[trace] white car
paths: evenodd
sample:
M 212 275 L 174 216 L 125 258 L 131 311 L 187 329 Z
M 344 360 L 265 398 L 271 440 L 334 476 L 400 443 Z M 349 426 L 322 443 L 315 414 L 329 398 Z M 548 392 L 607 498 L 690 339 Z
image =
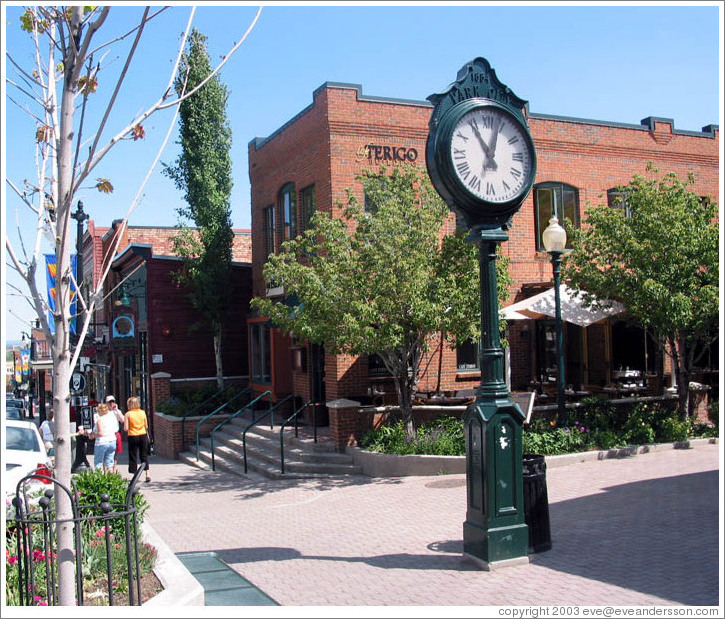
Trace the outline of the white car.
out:
M 11 497 L 15 495 L 18 482 L 27 475 L 34 472 L 48 478 L 52 476 L 53 463 L 46 450 L 37 427 L 33 422 L 29 421 L 6 420 L 4 425 L 5 441 L 5 450 L 4 454 L 5 470 L 3 477 L 3 487 L 6 497 Z M 49 479 L 45 481 L 34 478 L 28 481 L 28 489 L 51 483 Z

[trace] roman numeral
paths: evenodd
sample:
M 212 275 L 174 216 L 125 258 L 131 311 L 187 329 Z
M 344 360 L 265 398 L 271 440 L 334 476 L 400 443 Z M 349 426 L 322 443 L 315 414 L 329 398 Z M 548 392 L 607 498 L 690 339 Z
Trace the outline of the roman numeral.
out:
M 456 166 L 460 176 L 461 176 L 465 179 L 467 179 L 470 173 L 469 165 L 467 161 L 462 161 L 464 162 L 457 163 Z
M 510 187 L 508 185 L 504 180 L 503 182 L 503 186 L 505 191 L 510 191 Z
M 521 152 L 515 152 L 514 154 L 513 152 L 512 159 L 515 161 L 519 162 L 523 162 L 523 153 Z
M 512 169 L 510 171 L 513 177 L 518 180 L 522 175 L 522 172 L 516 168 L 510 168 Z
M 469 182 L 469 186 L 474 190 L 478 192 L 482 191 L 481 190 L 481 180 L 475 175 L 473 175 L 473 176 Z
M 457 137 L 461 139 L 465 142 L 469 141 L 468 140 L 468 137 L 463 134 L 459 131 L 456 133 L 456 137 Z
M 486 185 L 486 194 L 489 195 L 495 196 L 496 194 L 494 187 L 492 183 L 488 182 Z
M 465 151 L 461 149 L 454 148 L 453 151 L 453 158 L 456 159 L 465 159 L 466 157 Z
M 508 140 L 508 144 L 512 145 L 518 142 L 519 140 L 518 136 L 513 136 Z

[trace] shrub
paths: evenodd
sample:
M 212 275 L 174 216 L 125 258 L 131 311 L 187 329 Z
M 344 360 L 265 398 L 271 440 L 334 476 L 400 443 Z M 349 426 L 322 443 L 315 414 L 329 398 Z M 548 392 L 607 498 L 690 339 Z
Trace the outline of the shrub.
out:
M 182 417 L 188 414 L 197 407 L 214 396 L 218 391 L 215 385 L 211 385 L 199 388 L 183 391 L 160 403 L 155 406 L 155 411 L 173 416 Z M 238 389 L 233 386 L 229 386 L 219 395 L 208 402 L 198 414 L 205 414 L 212 411 L 228 401 L 238 393 Z
M 691 435 L 696 438 L 714 438 L 719 436 L 719 430 L 717 426 L 713 426 L 709 424 L 703 423 L 696 423 L 692 425 Z
M 410 454 L 425 455 L 465 455 L 465 434 L 462 420 L 452 417 L 443 417 L 433 422 L 422 425 L 417 431 L 414 439 L 410 440 L 406 434 L 403 422 L 399 421 L 391 425 L 384 425 L 377 429 L 367 432 L 360 441 L 360 446 L 366 450 L 384 453 L 402 455 Z
M 80 472 L 74 476 L 75 487 L 78 492 L 81 516 L 100 515 L 99 507 L 102 502 L 102 496 L 106 494 L 109 496 L 109 502 L 117 511 L 122 510 L 125 503 L 128 484 L 118 473 L 107 473 L 100 469 L 91 469 Z M 141 493 L 137 493 L 135 499 L 138 522 L 143 522 L 144 516 L 149 507 L 147 502 Z
M 620 431 L 627 419 L 627 414 L 625 410 L 614 405 L 611 400 L 593 396 L 582 400 L 580 406 L 571 412 L 570 417 L 571 421 L 577 420 L 582 426 L 600 431 L 608 430 L 617 433 Z
M 622 439 L 628 444 L 640 445 L 654 443 L 656 436 L 653 424 L 656 420 L 656 413 L 655 409 L 652 405 L 645 403 L 637 403 L 631 411 L 622 429 Z
M 656 440 L 659 442 L 674 442 L 687 440 L 691 433 L 691 425 L 689 421 L 679 419 L 674 416 L 670 416 L 659 421 L 657 428 L 657 433 Z
M 524 453 L 547 455 L 565 454 L 589 450 L 592 446 L 592 435 L 589 429 L 575 421 L 574 425 L 563 428 L 550 426 L 542 431 L 534 431 L 528 430 L 523 433 L 522 448 Z
M 714 400 L 708 404 L 708 418 L 711 423 L 717 428 L 719 427 L 719 400 Z
M 623 442 L 617 433 L 610 430 L 595 430 L 592 434 L 592 443 L 599 448 L 604 450 L 611 449 L 622 446 Z

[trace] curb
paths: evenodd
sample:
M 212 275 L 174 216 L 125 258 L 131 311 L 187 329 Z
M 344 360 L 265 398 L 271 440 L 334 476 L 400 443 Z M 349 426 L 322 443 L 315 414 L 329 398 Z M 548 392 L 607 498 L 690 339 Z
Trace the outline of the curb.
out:
M 450 474 L 464 474 L 466 470 L 466 456 L 397 455 L 368 451 L 358 447 L 347 447 L 346 452 L 352 456 L 355 464 L 361 466 L 364 476 L 375 477 L 427 476 Z M 545 456 L 547 468 L 566 466 L 586 461 L 625 458 L 637 455 L 672 449 L 688 449 L 704 444 L 719 444 L 719 438 L 701 438 L 675 442 L 628 446 L 614 449 Z
M 157 551 L 157 560 L 154 569 L 155 574 L 164 588 L 162 592 L 141 605 L 145 607 L 162 606 L 205 606 L 204 588 L 147 522 L 142 522 L 141 527 L 144 541 L 155 547 Z

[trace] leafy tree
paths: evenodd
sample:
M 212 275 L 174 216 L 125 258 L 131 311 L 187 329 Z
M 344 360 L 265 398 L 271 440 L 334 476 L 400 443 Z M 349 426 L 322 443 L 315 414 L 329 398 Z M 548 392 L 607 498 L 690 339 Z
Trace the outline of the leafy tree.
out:
M 230 152 L 232 137 L 226 114 L 228 92 L 216 74 L 194 94 L 181 103 L 179 113 L 182 151 L 173 167 L 164 165 L 165 172 L 185 194 L 188 206 L 177 209 L 180 217 L 194 222 L 197 230 L 183 227 L 174 239 L 174 252 L 182 258 L 183 266 L 176 274 L 177 281 L 188 287 L 190 300 L 212 330 L 218 389 L 223 388 L 222 339 L 222 319 L 229 300 L 233 234 L 231 223 L 230 197 L 232 188 Z M 206 37 L 194 29 L 189 38 L 188 51 L 183 55 L 175 83 L 176 92 L 180 96 L 202 83 L 212 72 L 206 45 Z
M 628 185 L 619 188 L 626 208 L 595 207 L 588 210 L 585 225 L 579 230 L 569 229 L 573 250 L 564 260 L 564 278 L 573 286 L 600 298 L 616 299 L 624 304 L 629 314 L 655 335 L 663 351 L 671 357 L 676 372 L 680 413 L 688 416 L 689 387 L 692 371 L 698 357 L 718 334 L 719 290 L 718 229 L 716 204 L 708 198 L 702 198 L 691 190 L 694 179 L 691 174 L 684 182 L 671 172 L 658 179 L 635 175 Z M 649 164 L 648 171 L 658 175 L 658 170 Z
M 10 71 L 5 79 L 13 93 L 7 100 L 23 109 L 30 128 L 28 134 L 35 144 L 36 181 L 26 179 L 20 184 L 6 177 L 7 186 L 36 223 L 35 238 L 30 242 L 21 239 L 18 250 L 6 237 L 8 266 L 18 274 L 28 291 L 12 287 L 31 304 L 50 344 L 53 367 L 53 406 L 56 422 L 54 475 L 62 485 L 71 487 L 70 378 L 81 352 L 81 346 L 74 346 L 70 339 L 71 309 L 71 291 L 77 287 L 71 267 L 71 253 L 74 246 L 74 228 L 71 224 L 71 208 L 79 193 L 90 187 L 106 195 L 113 191 L 112 180 L 99 175 L 99 165 L 113 148 L 145 138 L 145 120 L 161 110 L 178 108 L 182 98 L 175 96 L 172 86 L 178 63 L 174 64 L 168 84 L 160 84 L 161 97 L 132 119 L 120 119 L 115 106 L 128 87 L 130 97 L 137 99 L 139 94 L 125 81 L 140 42 L 151 22 L 170 7 L 140 7 L 140 17 L 136 27 L 107 41 L 98 41 L 104 34 L 111 10 L 109 6 L 50 6 L 26 7 L 20 18 L 20 26 L 32 39 L 34 50 L 30 66 L 25 66 L 8 51 L 7 58 Z M 75 592 L 72 508 L 65 492 L 57 494 L 58 586 L 59 605 L 75 606 Z M 76 295 L 83 318 L 78 329 L 78 342 L 83 342 L 96 309 L 103 300 L 104 285 L 112 260 L 106 260 L 87 297 Z M 56 261 L 56 302 L 51 331 L 44 291 L 45 278 L 37 277 L 46 236 L 50 238 Z M 110 47 L 118 48 L 128 44 L 119 72 L 105 83 L 101 78 Z M 251 25 L 223 58 L 216 70 L 225 64 L 243 43 L 259 17 L 259 10 Z M 117 254 L 123 230 L 138 201 L 139 192 L 122 221 L 119 234 L 110 255 Z M 181 39 L 179 55 L 183 49 L 195 12 L 192 7 L 186 31 Z M 118 59 L 113 53 L 109 64 Z M 139 185 L 142 190 L 148 177 Z
M 367 208 L 363 208 L 353 190 L 347 189 L 347 202 L 339 218 L 319 212 L 312 217 L 312 227 L 296 238 L 285 243 L 280 254 L 270 256 L 264 270 L 266 281 L 285 288 L 288 298 L 284 301 L 256 297 L 251 304 L 281 329 L 294 332 L 295 337 L 322 344 L 332 353 L 378 354 L 393 378 L 408 437 L 415 437 L 412 421 L 412 400 L 419 378 L 420 363 L 431 335 L 440 332 L 450 339 L 461 341 L 469 337 L 477 338 L 480 312 L 476 247 L 466 242 L 462 234 L 448 235 L 441 240 L 441 230 L 449 212 L 434 190 L 423 169 L 407 166 L 395 166 L 390 174 L 383 166 L 378 172 L 366 171 L 357 178 L 363 185 Z

